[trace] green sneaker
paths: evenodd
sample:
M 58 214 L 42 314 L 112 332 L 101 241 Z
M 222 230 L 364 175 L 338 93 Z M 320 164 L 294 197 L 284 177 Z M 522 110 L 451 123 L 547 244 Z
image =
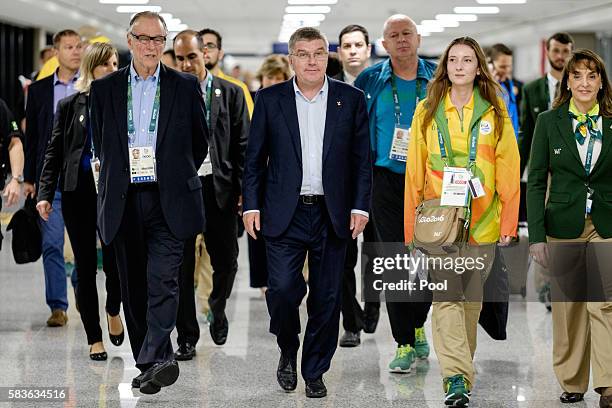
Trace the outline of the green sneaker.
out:
M 446 393 L 445 401 L 445 405 L 453 407 L 468 407 L 470 395 L 470 387 L 468 382 L 461 373 L 444 379 L 444 389 Z
M 414 348 L 416 353 L 416 357 L 420 359 L 427 359 L 430 353 L 430 348 L 427 339 L 425 331 L 423 327 L 415 329 L 415 346 Z
M 409 345 L 399 345 L 396 351 L 395 358 L 390 362 L 388 367 L 390 372 L 399 373 L 409 373 L 411 370 L 411 368 L 415 361 L 415 350 Z

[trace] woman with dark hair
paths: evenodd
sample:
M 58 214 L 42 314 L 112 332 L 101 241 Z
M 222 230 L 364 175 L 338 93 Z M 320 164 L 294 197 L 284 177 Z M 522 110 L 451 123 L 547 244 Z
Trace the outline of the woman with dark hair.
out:
M 85 50 L 80 69 L 80 77 L 75 86 L 79 92 L 59 102 L 52 136 L 46 151 L 39 188 L 37 209 L 41 217 L 46 221 L 52 209 L 51 205 L 53 194 L 59 181 L 62 192 L 62 212 L 74 254 L 77 279 L 76 299 L 90 348 L 89 355 L 92 360 L 101 361 L 108 358 L 104 347 L 100 325 L 98 295 L 96 284 L 97 262 L 96 238 L 97 234 L 97 204 L 96 179 L 100 169 L 96 165 L 89 128 L 88 99 L 90 87 L 93 81 L 117 70 L 118 58 L 117 50 L 111 45 L 106 43 L 93 43 Z M 102 244 L 103 266 L 106 276 L 106 307 L 109 336 L 112 343 L 117 346 L 121 345 L 124 339 L 124 330 L 120 315 L 121 294 L 118 273 L 114 253 L 110 247 Z
M 527 210 L 529 229 L 530 253 L 536 262 L 550 268 L 553 329 L 553 368 L 563 391 L 560 400 L 564 403 L 581 402 L 589 384 L 589 374 L 592 369 L 594 390 L 600 394 L 600 408 L 612 408 L 612 279 L 610 272 L 612 257 L 609 245 L 612 241 L 612 152 L 612 91 L 603 60 L 591 50 L 582 49 L 575 51 L 565 66 L 558 94 L 552 109 L 538 116 L 531 150 L 527 194 Z M 550 173 L 550 192 L 547 202 L 545 198 Z
M 445 199 L 454 179 L 468 180 L 481 186 L 476 193 L 464 186 L 458 206 L 466 215 L 467 245 L 462 245 L 457 254 L 463 257 L 487 257 L 487 265 L 480 269 L 476 266 L 463 270 L 429 269 L 431 280 L 437 283 L 447 281 L 449 290 L 433 290 L 432 329 L 434 347 L 440 363 L 446 397 L 445 404 L 457 407 L 467 407 L 474 378 L 473 358 L 476 348 L 477 325 L 482 304 L 482 288 L 495 255 L 495 244 L 508 245 L 517 232 L 520 189 L 518 148 L 512 125 L 502 99 L 500 87 L 488 71 L 486 58 L 479 44 L 469 36 L 452 40 L 447 48 L 428 87 L 427 98 L 417 106 L 412 123 L 406 171 L 404 223 L 406 244 L 415 243 L 415 222 L 417 207 L 436 200 L 438 206 L 447 206 Z

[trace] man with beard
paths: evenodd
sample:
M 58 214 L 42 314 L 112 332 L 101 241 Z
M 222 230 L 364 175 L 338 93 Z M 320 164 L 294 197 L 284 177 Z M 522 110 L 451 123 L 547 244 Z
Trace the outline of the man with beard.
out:
M 245 100 L 249 111 L 249 116 L 252 116 L 254 104 L 248 88 L 245 83 L 224 73 L 221 69 L 220 62 L 223 60 L 224 54 L 222 47 L 222 38 L 219 32 L 210 28 L 205 28 L 199 31 L 199 34 L 202 38 L 207 49 L 207 52 L 205 56 L 206 68 L 216 77 L 224 79 L 241 87 L 244 93 Z
M 554 34 L 548 38 L 546 45 L 547 55 L 550 66 L 550 71 L 540 78 L 524 86 L 521 109 L 521 124 L 519 134 L 519 146 L 521 157 L 521 174 L 522 174 L 528 162 L 536 120 L 539 114 L 551 108 L 562 73 L 565 63 L 571 56 L 573 49 L 574 40 L 568 33 L 560 32 Z
M 542 77 L 524 86 L 521 107 L 521 124 L 519 134 L 519 143 L 521 167 L 521 174 L 523 174 L 529 160 L 530 153 L 536 120 L 539 114 L 551 108 L 557 92 L 557 88 L 562 76 L 565 63 L 572 55 L 574 40 L 568 33 L 560 32 L 549 37 L 546 43 L 546 47 L 550 70 Z M 545 304 L 547 309 L 551 312 L 552 308 L 550 298 L 550 283 L 543 267 L 535 262 L 534 269 L 534 282 L 541 302 Z M 522 183 L 522 192 L 519 220 L 526 220 L 526 205 L 525 201 L 526 177 Z

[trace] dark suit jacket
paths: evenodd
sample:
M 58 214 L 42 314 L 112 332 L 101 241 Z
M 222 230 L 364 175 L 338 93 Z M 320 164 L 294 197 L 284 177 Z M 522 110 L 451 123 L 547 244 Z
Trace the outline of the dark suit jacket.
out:
M 242 89 L 229 81 L 213 76 L 211 107 L 211 136 L 209 142 L 209 152 L 213 169 L 213 180 L 217 205 L 222 209 L 228 206 L 235 207 L 242 190 L 242 178 L 249 125 L 250 121 L 247 107 Z
M 204 223 L 201 183 L 196 171 L 206 155 L 208 137 L 202 93 L 197 79 L 191 75 L 183 74 L 166 67 L 162 64 L 160 70 L 160 106 L 157 135 L 156 162 L 160 199 L 164 217 L 172 233 L 179 239 L 186 239 L 202 231 Z M 108 245 L 116 235 L 122 220 L 130 181 L 129 169 L 127 129 L 127 83 L 130 67 L 129 66 L 92 83 L 90 96 L 92 133 L 96 154 L 101 160 L 98 201 L 98 224 L 102 238 Z
M 244 211 L 257 209 L 261 211 L 263 235 L 275 237 L 281 235 L 287 228 L 297 207 L 302 181 L 302 161 L 301 142 L 293 83 L 292 79 L 258 91 L 248 142 L 243 189 L 243 207 Z M 372 182 L 369 141 L 369 124 L 363 92 L 347 84 L 328 78 L 329 87 L 323 146 L 322 177 L 326 205 L 335 233 L 341 238 L 350 238 L 350 209 L 369 211 Z
M 548 110 L 549 100 L 548 82 L 546 76 L 544 76 L 524 86 L 522 94 L 521 117 L 519 135 L 518 139 L 521 163 L 521 176 L 527 164 L 529 158 L 535 125 L 538 115 Z
M 46 147 L 50 139 L 53 127 L 54 114 L 53 109 L 54 92 L 53 75 L 32 83 L 29 87 L 26 111 L 26 130 L 24 148 L 25 157 L 24 172 L 24 180 L 33 184 L 38 182 L 42 169 Z
M 571 119 L 568 114 L 569 101 L 558 108 L 550 110 L 538 116 L 534 134 L 530 160 L 527 195 L 527 207 L 530 243 L 545 242 L 547 235 L 557 238 L 566 239 L 578 238 L 584 230 L 587 184 L 594 190 L 591 217 L 596 230 L 602 238 L 612 238 L 612 164 L 610 147 L 612 146 L 612 117 L 604 117 L 602 121 L 603 136 L 601 153 L 588 178 L 578 152 Z M 549 170 L 551 179 L 549 198 L 546 204 L 545 199 Z
M 87 139 L 88 111 L 88 98 L 86 94 L 78 93 L 61 100 L 58 104 L 57 113 L 51 138 L 46 150 L 38 191 L 38 201 L 44 200 L 52 202 L 59 178 L 59 186 L 62 191 L 72 191 L 76 189 L 83 150 Z

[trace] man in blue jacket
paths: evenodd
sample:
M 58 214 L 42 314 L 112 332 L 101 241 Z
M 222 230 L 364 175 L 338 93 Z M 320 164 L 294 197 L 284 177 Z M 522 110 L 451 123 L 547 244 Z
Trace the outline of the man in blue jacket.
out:
M 427 83 L 431 79 L 436 68 L 435 64 L 418 57 L 417 52 L 421 39 L 413 20 L 407 16 L 398 14 L 387 18 L 383 28 L 383 46 L 389 55 L 389 58 L 364 70 L 357 78 L 354 85 L 365 92 L 370 122 L 370 138 L 374 167 L 371 218 L 376 242 L 403 242 L 403 215 L 406 156 L 408 144 L 401 135 L 410 128 L 414 111 L 418 102 L 425 98 Z M 388 366 L 391 372 L 409 372 L 417 357 L 426 359 L 430 349 L 423 328 L 431 303 L 386 302 L 393 336 L 398 345 L 395 357 Z

